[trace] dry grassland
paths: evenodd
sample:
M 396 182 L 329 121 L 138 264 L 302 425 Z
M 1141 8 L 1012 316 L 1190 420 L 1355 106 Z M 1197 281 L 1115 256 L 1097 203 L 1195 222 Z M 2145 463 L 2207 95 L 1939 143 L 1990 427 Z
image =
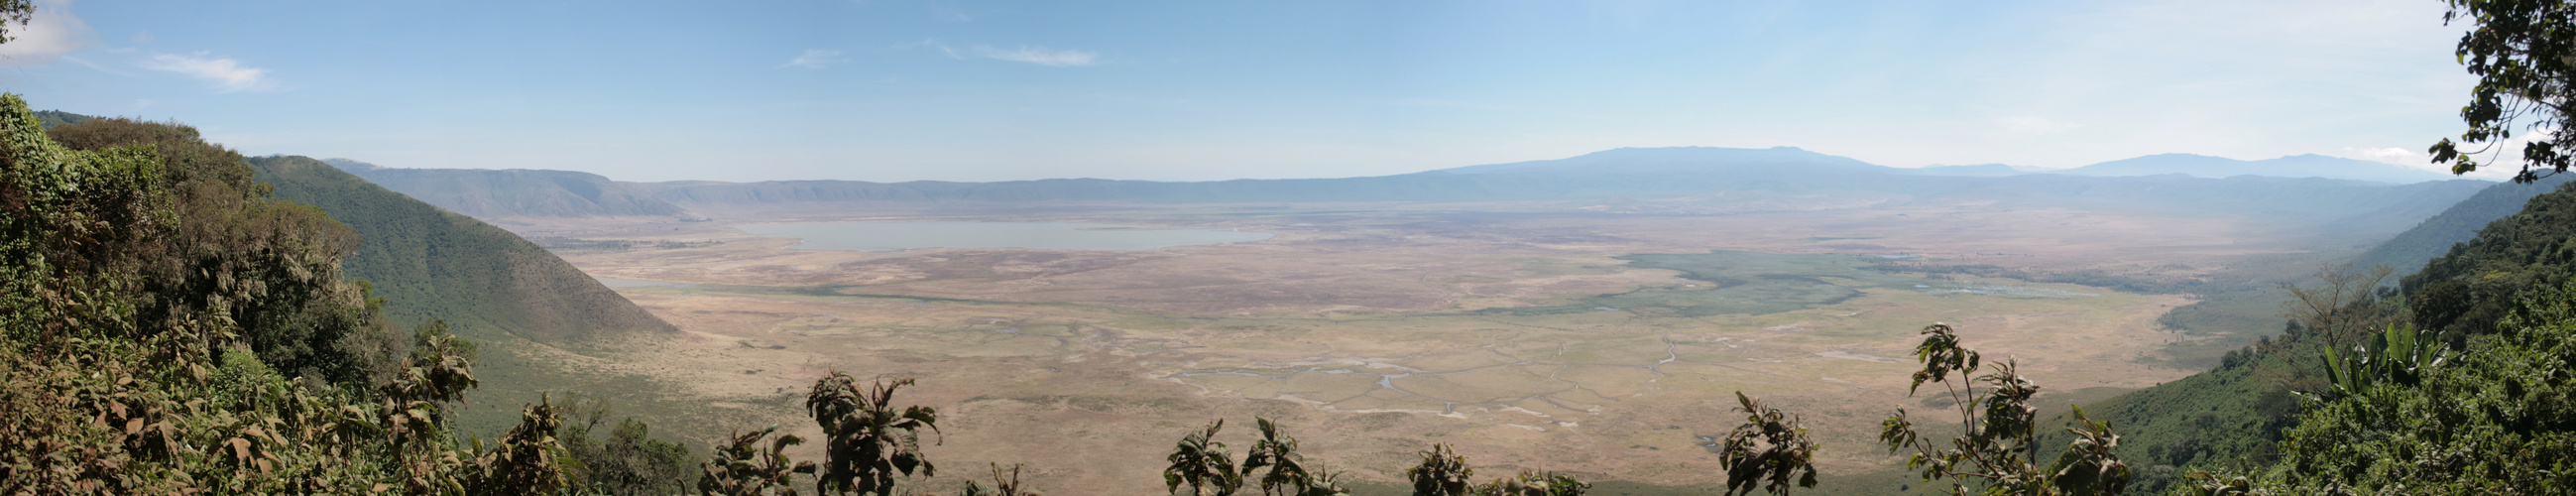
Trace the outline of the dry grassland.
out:
M 1132 494 L 1159 491 L 1162 456 L 1185 431 L 1220 417 L 1242 423 L 1257 415 L 1283 420 L 1311 456 L 1360 480 L 1397 480 L 1415 452 L 1439 441 L 1456 445 L 1486 474 L 1535 467 L 1658 484 L 1713 484 L 1724 476 L 1703 444 L 1734 425 L 1731 393 L 1740 390 L 1802 413 L 1823 440 L 1830 473 L 1874 472 L 1894 463 L 1873 440 L 1878 421 L 1894 407 L 1934 408 L 1938 400 L 1905 394 L 1917 328 L 1947 321 L 1990 358 L 2015 357 L 2048 392 L 2143 387 L 2189 374 L 2144 360 L 2183 336 L 2159 330 L 2154 319 L 2189 298 L 2020 281 L 1901 276 L 1919 287 L 1874 272 L 1801 278 L 1797 283 L 1849 295 L 1826 304 L 1775 313 L 1700 315 L 1655 308 L 1584 308 L 1603 296 L 1644 290 L 1683 299 L 1711 283 L 1681 271 L 1630 267 L 1620 255 L 1743 250 L 1851 261 L 1862 255 L 1912 254 L 1951 264 L 1987 264 L 2042 271 L 2097 270 L 2140 277 L 2207 277 L 2244 255 L 2298 250 L 2234 219 L 2137 217 L 2059 210 L 2008 210 L 1962 205 L 1948 208 L 1693 216 L 1474 213 L 1350 208 L 1339 212 L 1103 210 L 1020 220 L 1238 229 L 1279 234 L 1260 242 L 1119 252 L 997 249 L 931 249 L 878 253 L 790 250 L 791 240 L 752 238 L 713 222 L 680 223 L 659 219 L 503 222 L 523 234 L 609 239 L 728 239 L 714 247 L 562 254 L 593 275 L 684 284 L 620 289 L 628 298 L 688 331 L 689 339 L 638 342 L 591 354 L 586 371 L 653 378 L 684 402 L 707 405 L 675 429 L 700 438 L 774 423 L 811 432 L 799 409 L 805 386 L 828 370 L 923 379 L 903 400 L 940 407 L 947 436 L 930 454 L 951 468 L 1027 462 L 1039 486 L 1063 494 Z M 854 220 L 862 216 L 805 210 L 767 218 Z M 962 214 L 909 212 L 904 219 L 957 220 Z M 1225 442 L 1248 446 L 1249 430 L 1229 430 Z M 2015 287 L 1999 295 L 1959 288 Z

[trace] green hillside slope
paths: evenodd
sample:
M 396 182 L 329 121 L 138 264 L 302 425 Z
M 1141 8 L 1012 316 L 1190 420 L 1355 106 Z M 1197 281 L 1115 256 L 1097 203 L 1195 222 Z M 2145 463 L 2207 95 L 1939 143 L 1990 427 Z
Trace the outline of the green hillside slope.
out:
M 2522 211 L 2525 204 L 2534 196 L 2563 188 L 2574 176 L 2552 176 L 2532 184 L 2500 183 L 2485 189 L 2355 258 L 2352 263 L 2357 267 L 2385 265 L 2397 268 L 2397 276 L 2411 275 L 2420 270 L 2428 260 L 2447 254 L 2454 244 L 2465 242 L 2475 237 L 2478 230 L 2497 220 Z
M 374 295 L 385 298 L 384 313 L 389 320 L 407 325 L 435 316 L 452 324 L 457 334 L 482 344 L 477 369 L 483 387 L 467 395 L 469 404 L 508 405 L 538 402 L 545 395 L 581 394 L 610 400 L 663 426 L 677 423 L 656 384 L 634 378 L 581 373 L 565 367 L 563 353 L 599 349 L 623 340 L 677 335 L 677 330 L 548 252 L 504 230 L 406 197 L 309 158 L 292 156 L 251 158 L 258 180 L 274 187 L 277 196 L 318 206 L 356 232 L 363 245 L 341 263 L 346 275 L 374 283 Z M 500 408 L 469 408 L 457 417 L 462 432 L 491 436 L 517 422 L 516 412 Z
M 673 333 L 675 329 L 551 254 L 502 229 L 406 197 L 316 160 L 295 155 L 251 158 L 259 181 L 273 185 L 277 196 L 317 206 L 359 233 L 364 245 L 343 264 L 348 275 L 375 283 L 375 294 L 388 299 L 387 315 L 403 322 L 435 317 L 447 319 L 463 335 L 481 340 L 508 334 L 550 344 L 612 337 L 627 332 Z
M 2085 406 L 2095 417 L 2112 421 L 2124 437 L 2119 456 L 2141 469 L 2141 488 L 2161 488 L 2189 469 L 2246 461 L 2267 462 L 2279 454 L 2275 444 L 2301 411 L 2295 392 L 2327 389 L 2320 360 L 2330 334 L 2292 327 L 2290 331 L 2242 350 L 2211 371 Z M 2404 278 L 2390 297 L 2348 309 L 2362 314 L 2403 315 L 2456 347 L 2466 345 L 2470 336 L 2492 334 L 2499 319 L 2532 288 L 2550 288 L 2569 280 L 2571 252 L 2576 252 L 2576 194 L 2564 191 L 2534 194 L 2507 214 L 2493 213 L 2527 193 L 2563 187 L 2554 185 L 2504 185 L 2493 188 L 2369 252 L 2364 261 L 2387 259 L 2440 243 L 2446 234 L 2481 217 L 2490 218 L 2468 241 L 2443 245 L 2445 254 L 2414 265 L 2420 271 Z M 2045 421 L 2052 426 L 2069 420 L 2063 416 Z M 2042 446 L 2063 446 L 2063 436 Z

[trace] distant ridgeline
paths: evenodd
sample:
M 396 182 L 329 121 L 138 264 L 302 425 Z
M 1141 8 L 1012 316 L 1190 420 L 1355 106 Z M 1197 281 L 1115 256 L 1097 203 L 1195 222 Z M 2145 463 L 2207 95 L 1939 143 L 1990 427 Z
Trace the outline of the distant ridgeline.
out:
M 1616 149 L 1563 159 L 1474 166 L 1377 177 L 1170 182 L 1088 179 L 976 182 L 919 181 L 896 183 L 827 180 L 736 183 L 692 181 L 650 183 L 614 182 L 589 173 L 535 170 L 400 169 L 334 158 L 333 164 L 378 184 L 453 211 L 483 218 L 516 216 L 677 215 L 694 208 L 811 202 L 974 203 L 1088 202 L 1162 204 L 1362 202 L 1610 201 L 1671 198 L 1750 202 L 1762 211 L 1761 198 L 1801 201 L 1838 196 L 1878 205 L 1955 201 L 2194 214 L 2290 216 L 2309 223 L 2371 231 L 2398 231 L 2492 184 L 2372 162 L 2314 156 L 2248 161 L 2179 154 L 2147 157 L 2039 174 L 1999 165 L 1902 169 L 1793 148 L 1745 149 L 1684 147 Z
M 683 209 L 666 202 L 637 195 L 599 175 L 581 172 L 549 170 L 415 169 L 386 168 L 349 159 L 335 158 L 320 161 L 363 179 L 443 209 L 478 218 L 506 216 L 555 217 L 616 216 L 667 216 L 683 214 Z

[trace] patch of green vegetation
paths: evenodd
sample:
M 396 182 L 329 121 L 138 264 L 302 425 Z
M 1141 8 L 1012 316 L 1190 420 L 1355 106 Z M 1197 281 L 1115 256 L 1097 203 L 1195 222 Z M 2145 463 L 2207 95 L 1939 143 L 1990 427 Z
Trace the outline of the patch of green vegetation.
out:
M 1523 261 L 1518 268 L 1528 276 L 1537 278 L 1556 277 L 1576 275 L 1602 275 L 1615 274 L 1618 269 L 1614 266 L 1607 266 L 1569 262 L 1559 259 L 1540 258 Z
M 42 127 L 46 129 L 50 129 L 65 125 L 81 123 L 96 118 L 91 116 L 52 110 L 35 111 L 35 113 Z
M 1620 256 L 1630 268 L 1675 270 L 1692 283 L 1643 288 L 1630 292 L 1590 297 L 1565 305 L 1493 309 L 1485 312 L 1523 316 L 1621 310 L 1656 316 L 1695 317 L 1734 314 L 1770 314 L 1834 304 L 1862 295 L 1863 288 L 1933 289 L 1935 281 L 1864 269 L 1870 265 L 1859 257 L 1844 255 L 1800 255 L 1721 250 L 1702 254 L 1640 254 Z

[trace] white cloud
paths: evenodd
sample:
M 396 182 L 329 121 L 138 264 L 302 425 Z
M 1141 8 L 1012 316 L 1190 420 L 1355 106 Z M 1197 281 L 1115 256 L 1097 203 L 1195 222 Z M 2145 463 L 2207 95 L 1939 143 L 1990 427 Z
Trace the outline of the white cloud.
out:
M 1006 50 L 990 47 L 979 47 L 980 54 L 994 59 L 1023 62 L 1056 67 L 1075 66 L 1089 66 L 1096 65 L 1097 53 L 1077 50 L 1052 50 L 1042 46 L 1022 46 L 1013 50 Z
M 2348 158 L 2352 158 L 2427 169 L 2433 169 L 2429 164 L 2429 156 L 2423 153 L 2403 148 L 2391 147 L 2384 148 L 2343 148 L 2340 154 Z
M 146 69 L 174 72 L 212 82 L 224 92 L 249 91 L 272 91 L 277 88 L 273 80 L 267 77 L 268 70 L 243 66 L 237 60 L 222 58 L 210 58 L 203 52 L 191 55 L 158 54 L 137 65 Z
M 2451 173 L 2448 164 L 2431 164 L 2430 155 L 2421 151 L 2397 147 L 2372 148 L 2368 147 L 2346 147 L 2325 154 L 2338 157 L 2387 163 L 2415 169 L 2445 173 Z M 2486 164 L 2477 171 L 2467 174 L 2467 177 L 2498 179 L 2510 177 L 2519 170 L 2519 160 L 2515 159 L 2503 164 Z M 2518 157 L 2519 143 L 2508 147 L 2515 151 L 2507 158 Z M 2491 157 L 2481 155 L 2481 159 Z
M 18 66 L 48 64 L 68 53 L 95 45 L 94 31 L 69 11 L 69 1 L 42 1 L 26 25 L 8 27 L 10 40 L 0 44 L 0 65 Z
M 811 69 L 819 69 L 845 61 L 840 58 L 842 52 L 835 50 L 810 49 L 779 67 L 803 67 Z

